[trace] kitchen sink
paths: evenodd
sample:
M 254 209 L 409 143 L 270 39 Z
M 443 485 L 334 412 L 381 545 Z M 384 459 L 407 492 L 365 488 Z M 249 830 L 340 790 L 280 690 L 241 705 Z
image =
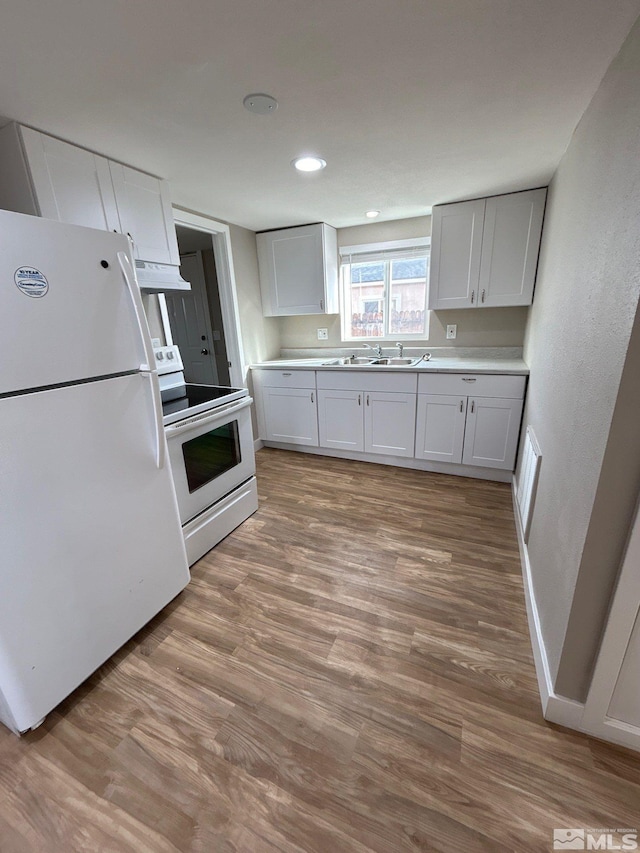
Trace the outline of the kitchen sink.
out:
M 424 354 L 426 355 L 412 358 L 408 357 L 385 357 L 379 358 L 371 357 L 343 357 L 324 362 L 324 366 L 343 366 L 347 367 L 352 366 L 416 366 L 423 361 L 428 361 L 431 354 Z

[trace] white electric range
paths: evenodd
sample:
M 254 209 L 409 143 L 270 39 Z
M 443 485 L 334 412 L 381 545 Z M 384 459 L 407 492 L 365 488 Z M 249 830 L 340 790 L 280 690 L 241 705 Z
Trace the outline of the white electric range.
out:
M 253 436 L 250 413 L 251 400 L 246 389 L 185 383 L 182 361 L 178 348 L 174 346 L 153 347 L 161 389 L 164 426 L 189 564 L 191 565 L 258 509 Z

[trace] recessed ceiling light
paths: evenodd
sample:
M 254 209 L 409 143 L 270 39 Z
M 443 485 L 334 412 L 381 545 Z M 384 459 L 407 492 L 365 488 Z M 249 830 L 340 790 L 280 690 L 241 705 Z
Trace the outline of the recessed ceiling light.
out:
M 367 218 L 375 218 L 380 215 L 380 211 L 378 210 L 370 210 L 365 213 Z
M 304 172 L 311 172 L 318 171 L 326 167 L 326 161 L 318 157 L 312 156 L 305 156 L 297 158 L 292 161 L 292 165 L 298 170 Z
M 263 115 L 274 113 L 278 106 L 277 100 L 271 96 L 263 93 L 254 93 L 246 96 L 243 100 L 243 104 L 246 109 L 254 114 Z

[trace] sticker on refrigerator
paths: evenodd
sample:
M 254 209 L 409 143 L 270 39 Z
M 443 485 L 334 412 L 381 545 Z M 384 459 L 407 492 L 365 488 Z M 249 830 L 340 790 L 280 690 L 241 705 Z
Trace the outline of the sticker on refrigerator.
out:
M 47 278 L 38 270 L 32 267 L 20 267 L 15 271 L 14 278 L 15 283 L 22 293 L 30 297 L 37 298 L 45 296 L 48 293 L 49 285 Z

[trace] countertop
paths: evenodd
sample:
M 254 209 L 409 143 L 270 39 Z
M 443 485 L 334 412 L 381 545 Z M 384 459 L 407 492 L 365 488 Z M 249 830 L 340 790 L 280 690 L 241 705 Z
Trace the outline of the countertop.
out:
M 374 365 L 338 365 L 330 363 L 336 358 L 326 357 L 324 358 L 292 359 L 281 359 L 250 365 L 251 369 L 271 369 L 275 370 L 285 368 L 293 370 L 314 369 L 345 371 L 417 372 L 450 373 L 474 373 L 516 375 L 529 375 L 529 368 L 522 359 L 456 357 L 433 357 L 429 362 L 421 362 L 416 366 Z

